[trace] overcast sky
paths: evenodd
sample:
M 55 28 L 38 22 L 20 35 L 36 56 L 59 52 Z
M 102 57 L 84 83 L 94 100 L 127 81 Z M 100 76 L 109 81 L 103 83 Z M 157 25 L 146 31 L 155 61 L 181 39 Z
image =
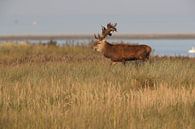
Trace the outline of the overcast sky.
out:
M 158 32 L 195 32 L 195 0 L 0 0 L 0 34 L 35 33 L 89 33 L 97 31 L 98 25 L 102 25 L 109 21 L 114 22 L 118 22 L 119 30 L 125 33 Z

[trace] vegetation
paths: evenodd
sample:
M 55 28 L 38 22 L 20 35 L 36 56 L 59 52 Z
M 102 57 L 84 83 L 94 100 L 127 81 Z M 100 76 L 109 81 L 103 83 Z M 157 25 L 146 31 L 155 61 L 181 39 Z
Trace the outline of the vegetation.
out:
M 185 129 L 191 129 L 195 127 L 195 59 L 184 57 L 152 57 L 149 62 L 143 63 L 130 62 L 125 66 L 121 64 L 110 65 L 110 61 L 105 58 L 100 54 L 94 51 L 89 47 L 85 45 L 65 45 L 60 47 L 56 45 L 43 45 L 17 44 L 5 43 L 0 45 L 0 129 L 79 129 Z

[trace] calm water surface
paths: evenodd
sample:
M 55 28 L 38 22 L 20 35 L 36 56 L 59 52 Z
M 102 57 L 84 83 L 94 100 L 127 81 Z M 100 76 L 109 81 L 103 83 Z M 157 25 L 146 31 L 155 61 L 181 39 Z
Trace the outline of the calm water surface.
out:
M 109 40 L 107 41 L 114 44 L 124 42 L 122 43 L 135 44 L 146 44 L 151 46 L 153 50 L 152 54 L 154 55 L 167 56 L 186 56 L 195 57 L 195 53 L 193 54 L 188 53 L 189 50 L 193 48 L 191 47 L 195 47 L 195 40 Z M 59 44 L 68 43 L 87 43 L 90 41 L 77 41 L 71 40 L 69 41 L 58 41 Z

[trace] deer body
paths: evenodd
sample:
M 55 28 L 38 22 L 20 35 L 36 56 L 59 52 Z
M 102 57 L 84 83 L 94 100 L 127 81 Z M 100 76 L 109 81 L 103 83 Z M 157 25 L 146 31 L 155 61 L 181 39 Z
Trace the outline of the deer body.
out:
M 149 46 L 145 45 L 137 45 L 121 44 L 111 44 L 106 41 L 102 41 L 101 43 L 97 44 L 96 48 L 95 49 L 103 54 L 106 58 L 110 58 L 112 62 L 122 62 L 134 60 L 142 60 L 144 61 L 149 58 L 150 52 L 151 52 L 151 48 Z

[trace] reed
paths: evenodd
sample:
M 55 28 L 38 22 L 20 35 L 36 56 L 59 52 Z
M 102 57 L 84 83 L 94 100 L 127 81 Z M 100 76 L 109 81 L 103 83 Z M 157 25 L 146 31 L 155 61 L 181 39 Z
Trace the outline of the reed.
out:
M 106 59 L 99 54 L 90 49 L 90 47 L 83 45 L 47 46 L 41 45 L 28 45 L 2 44 L 0 47 L 0 129 L 43 129 L 47 128 L 72 129 L 160 129 L 187 129 L 195 128 L 195 67 L 193 58 L 179 57 L 152 57 L 149 62 L 138 64 L 130 61 L 125 67 L 122 64 L 110 65 L 110 61 Z

